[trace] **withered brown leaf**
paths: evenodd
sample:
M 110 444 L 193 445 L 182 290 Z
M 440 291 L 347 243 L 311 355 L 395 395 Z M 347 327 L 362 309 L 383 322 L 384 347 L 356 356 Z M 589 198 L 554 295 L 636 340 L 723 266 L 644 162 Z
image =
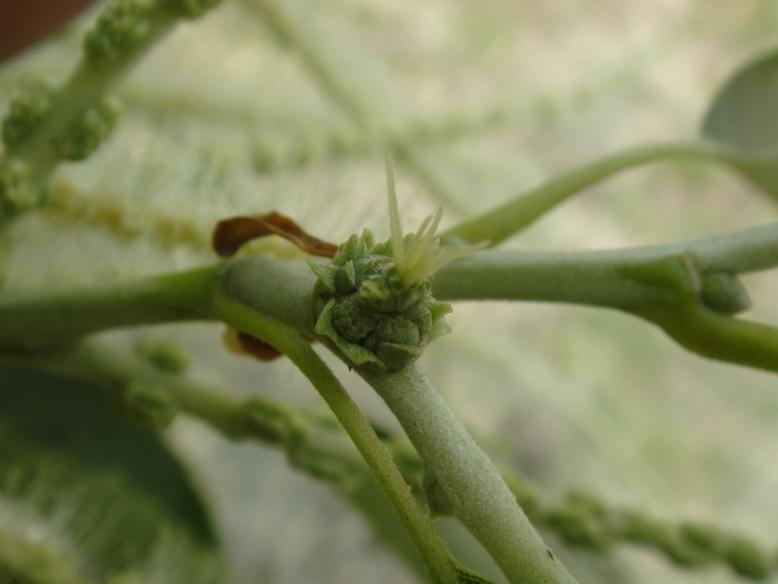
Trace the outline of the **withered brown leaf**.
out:
M 212 245 L 217 254 L 223 257 L 231 257 L 238 251 L 240 247 L 249 241 L 270 235 L 277 235 L 286 239 L 308 254 L 330 258 L 334 257 L 338 249 L 337 245 L 324 241 L 311 235 L 301 228 L 293 219 L 280 213 L 274 211 L 266 214 L 253 216 L 238 216 L 220 221 L 215 227 L 212 238 Z

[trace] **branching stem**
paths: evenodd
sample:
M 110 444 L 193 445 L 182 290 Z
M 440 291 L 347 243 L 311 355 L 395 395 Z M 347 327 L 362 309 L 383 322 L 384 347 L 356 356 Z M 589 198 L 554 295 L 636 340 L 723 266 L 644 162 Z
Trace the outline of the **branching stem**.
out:
M 425 464 L 428 480 L 433 482 L 439 491 L 438 499 L 444 499 L 448 511 L 459 519 L 483 545 L 511 582 L 517 584 L 571 583 L 575 581 L 545 545 L 488 457 L 476 444 L 450 410 L 426 377 L 412 364 L 392 373 L 378 373 L 368 368 L 359 368 L 359 372 L 381 396 L 398 419 Z
M 609 251 L 575 252 L 483 251 L 448 265 L 435 275 L 432 287 L 439 300 L 522 300 L 570 303 L 622 310 L 658 324 L 683 346 L 704 356 L 774 371 L 778 369 L 776 353 L 778 331 L 770 327 L 739 320 L 729 315 L 747 307 L 747 296 L 735 275 L 778 266 L 778 224 L 767 224 L 724 235 L 675 244 Z M 307 334 L 312 334 L 313 321 L 311 293 L 315 278 L 305 264 L 266 257 L 249 257 L 221 265 L 104 288 L 72 292 L 28 294 L 12 293 L 0 294 L 0 347 L 24 349 L 43 347 L 102 330 L 151 323 L 215 318 L 208 308 L 214 291 L 220 286 L 235 299 Z M 726 284 L 719 293 L 718 305 L 710 304 L 711 277 Z
M 217 294 L 214 300 L 214 313 L 228 324 L 268 342 L 288 357 L 312 383 L 343 426 L 371 470 L 376 481 L 391 501 L 401 520 L 421 554 L 435 582 L 457 584 L 456 569 L 444 544 L 435 532 L 429 519 L 420 508 L 394 462 L 367 419 L 332 372 L 298 332 L 222 294 Z

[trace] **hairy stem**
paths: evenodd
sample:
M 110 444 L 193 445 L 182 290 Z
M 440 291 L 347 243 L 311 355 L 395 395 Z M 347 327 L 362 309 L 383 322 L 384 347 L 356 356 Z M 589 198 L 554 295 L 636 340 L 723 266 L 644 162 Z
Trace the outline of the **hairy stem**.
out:
M 108 329 L 163 322 L 189 321 L 213 318 L 208 312 L 212 295 L 220 277 L 220 266 L 213 266 L 190 271 L 160 276 L 117 285 L 67 292 L 36 293 L 26 292 L 7 292 L 0 295 L 0 346 L 5 348 L 38 349 L 69 342 L 88 334 Z
M 778 266 L 778 224 L 767 224 L 728 234 L 675 244 L 608 251 L 568 252 L 482 251 L 444 267 L 433 279 L 434 295 L 442 300 L 524 300 L 572 303 L 623 310 L 657 323 L 685 347 L 710 357 L 751 365 L 738 349 L 727 351 L 716 349 L 741 340 L 762 356 L 753 357 L 754 366 L 775 370 L 771 365 L 774 330 L 725 316 L 747 307 L 747 296 L 734 275 Z M 305 264 L 263 256 L 245 258 L 206 268 L 111 286 L 77 291 L 28 294 L 6 292 L 0 295 L 0 347 L 37 349 L 102 330 L 144 324 L 185 320 L 216 319 L 208 307 L 217 284 L 231 297 L 309 335 L 313 330 L 312 291 L 315 277 Z M 729 311 L 706 305 L 711 278 L 727 281 L 719 302 L 730 303 Z M 704 330 L 695 341 L 692 323 Z M 706 347 L 702 345 L 710 331 L 715 333 Z M 688 279 L 694 280 L 690 288 L 681 284 Z
M 330 483 L 359 505 L 376 528 L 398 546 L 404 541 L 387 523 L 399 520 L 382 514 L 377 486 L 373 483 L 368 469 L 356 451 L 344 447 L 342 430 L 301 409 L 257 396 L 242 400 L 222 388 L 206 385 L 177 374 L 161 371 L 140 356 L 110 346 L 104 341 L 86 340 L 63 352 L 51 353 L 23 359 L 55 373 L 92 381 L 120 396 L 134 382 L 159 388 L 176 410 L 194 417 L 230 439 L 249 439 L 285 451 L 291 466 L 315 479 Z M 686 521 L 663 520 L 641 510 L 616 507 L 591 492 L 571 491 L 563 499 L 553 500 L 515 470 L 501 467 L 500 472 L 509 488 L 534 524 L 553 531 L 569 545 L 602 554 L 619 542 L 627 542 L 653 549 L 675 563 L 690 568 L 707 566 L 714 562 L 726 564 L 743 576 L 759 579 L 778 569 L 778 565 L 771 563 L 769 549 L 747 537 L 721 527 Z M 417 454 L 405 442 L 383 431 L 381 439 L 393 452 L 404 478 L 420 492 L 422 487 Z M 400 552 L 406 560 L 412 560 L 403 547 Z
M 564 567 L 547 548 L 488 457 L 476 444 L 449 409 L 429 380 L 412 364 L 395 373 L 378 373 L 369 367 L 359 368 L 359 373 L 381 396 L 398 419 L 424 462 L 426 471 L 445 502 L 444 506 L 465 525 L 482 544 L 512 583 L 528 584 L 574 582 Z
M 449 300 L 489 299 L 563 302 L 617 308 L 631 308 L 674 297 L 676 290 L 650 286 L 636 277 L 635 272 L 639 267 L 686 255 L 694 258 L 694 263 L 701 273 L 729 272 L 734 274 L 758 271 L 778 266 L 778 223 L 770 223 L 731 233 L 673 244 L 639 247 L 616 250 L 569 252 L 537 251 L 482 251 L 452 263 L 437 273 L 433 283 L 436 296 Z
M 444 237 L 461 239 L 471 243 L 489 241 L 491 245 L 496 245 L 525 228 L 549 211 L 586 188 L 624 170 L 659 160 L 702 159 L 731 162 L 731 154 L 713 145 L 702 142 L 678 142 L 643 146 L 621 151 L 558 176 L 477 217 L 458 224 L 444 233 Z
M 733 234 L 678 244 L 613 251 L 568 253 L 482 252 L 456 262 L 438 274 L 433 283 L 436 295 L 442 299 L 493 299 L 550 301 L 583 304 L 622 310 L 654 323 L 685 348 L 705 357 L 771 371 L 778 372 L 778 328 L 733 318 L 732 314 L 745 310 L 751 305 L 746 291 L 735 275 L 739 273 L 759 270 L 778 265 L 778 228 L 772 224 L 752 228 Z
M 435 532 L 429 519 L 423 513 L 395 464 L 368 421 L 332 372 L 298 332 L 224 295 L 217 295 L 214 301 L 215 313 L 228 324 L 268 342 L 288 357 L 312 383 L 343 426 L 373 473 L 374 477 L 392 503 L 423 558 L 435 582 L 457 583 L 456 569 L 444 544 Z

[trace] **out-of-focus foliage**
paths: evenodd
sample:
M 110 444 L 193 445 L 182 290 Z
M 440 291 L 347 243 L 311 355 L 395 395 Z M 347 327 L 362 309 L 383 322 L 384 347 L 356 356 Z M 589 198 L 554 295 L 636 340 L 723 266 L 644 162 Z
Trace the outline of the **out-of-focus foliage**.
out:
M 399 168 L 398 190 L 403 219 L 413 225 L 441 203 L 448 223 L 489 207 L 571 165 L 629 144 L 694 135 L 708 98 L 737 63 L 774 41 L 778 11 L 772 1 L 608 2 L 576 6 L 563 2 L 478 2 L 434 0 L 421 3 L 284 1 L 325 51 L 340 60 L 346 78 L 372 103 L 367 126 L 356 124 L 301 63 L 300 56 L 267 30 L 254 0 L 226 2 L 203 20 L 177 28 L 117 89 L 123 112 L 111 138 L 86 163 L 68 164 L 58 172 L 51 207 L 28 214 L 0 235 L 0 277 L 5 290 L 62 289 L 186 267 L 213 260 L 207 246 L 210 228 L 220 217 L 279 209 L 325 240 L 340 241 L 366 226 L 388 237 L 382 157 L 368 125 L 398 127 L 410 137 L 428 175 Z M 496 456 L 524 471 L 553 493 L 586 486 L 616 501 L 655 511 L 660 516 L 698 518 L 737 527 L 775 545 L 777 474 L 774 461 L 778 405 L 774 378 L 689 356 L 642 323 L 611 313 L 564 306 L 459 304 L 449 320 L 454 332 L 431 346 L 421 361 L 456 411 Z M 282 456 L 255 447 L 230 444 L 194 423 L 175 421 L 171 435 L 213 502 L 229 561 L 238 582 L 411 582 L 410 572 L 378 545 L 358 516 L 324 487 L 288 470 Z M 650 167 L 616 179 L 568 205 L 508 245 L 512 247 L 608 247 L 666 241 L 719 232 L 775 218 L 775 210 L 732 175 L 709 166 Z M 246 393 L 258 392 L 319 407 L 314 394 L 286 361 L 257 366 L 222 351 L 217 327 L 198 325 L 163 329 L 194 354 L 193 373 Z M 18 81 L 32 73 L 54 86 L 67 75 L 80 53 L 80 23 L 0 69 L 2 110 Z M 625 548 L 614 552 L 608 562 L 624 582 L 735 582 L 725 570 L 695 574 L 677 570 L 653 554 Z M 765 320 L 778 321 L 778 309 L 758 300 L 776 297 L 776 281 L 760 276 L 749 281 Z M 355 397 L 376 418 L 391 424 L 388 413 L 362 385 L 350 380 Z M 118 334 L 119 342 L 133 342 L 137 333 Z

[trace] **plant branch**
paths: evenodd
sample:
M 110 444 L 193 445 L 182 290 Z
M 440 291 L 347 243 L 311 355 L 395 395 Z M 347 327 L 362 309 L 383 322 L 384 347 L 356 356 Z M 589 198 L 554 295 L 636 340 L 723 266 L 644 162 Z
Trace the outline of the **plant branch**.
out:
M 444 238 L 460 239 L 472 243 L 487 241 L 493 246 L 518 233 L 558 205 L 587 188 L 610 177 L 619 172 L 648 163 L 663 160 L 698 159 L 727 162 L 736 166 L 738 160 L 729 152 L 706 142 L 672 142 L 628 149 L 581 166 L 525 192 L 494 209 L 479 216 L 456 225 L 444 233 Z
M 284 451 L 290 466 L 314 478 L 327 482 L 358 503 L 374 486 L 368 468 L 356 451 L 350 448 L 340 428 L 315 414 L 256 395 L 243 400 L 220 388 L 207 386 L 180 375 L 162 371 L 140 356 L 110 346 L 104 341 L 86 340 L 61 352 L 38 355 L 24 360 L 56 373 L 92 381 L 121 397 L 132 384 L 140 383 L 157 389 L 176 410 L 200 420 L 231 440 L 253 440 Z M 769 554 L 764 547 L 742 535 L 729 532 L 725 529 L 695 522 L 662 520 L 635 509 L 615 507 L 592 493 L 575 491 L 555 502 L 518 472 L 503 467 L 499 469 L 509 488 L 534 524 L 556 532 L 568 545 L 603 554 L 622 541 L 652 548 L 680 566 L 696 568 L 720 561 L 745 577 L 763 578 L 778 567 L 769 563 Z M 391 451 L 405 479 L 417 493 L 424 494 L 421 472 L 421 460 L 408 444 L 383 430 L 381 440 Z M 377 501 L 368 495 L 373 507 Z
M 776 371 L 776 332 L 773 328 L 728 317 L 748 306 L 747 293 L 734 275 L 778 266 L 778 224 L 767 224 L 728 234 L 675 244 L 606 251 L 565 252 L 483 251 L 448 265 L 434 276 L 433 291 L 440 300 L 513 300 L 559 302 L 622 310 L 658 324 L 683 346 L 705 356 Z M 215 319 L 209 306 L 218 282 L 231 297 L 309 335 L 313 331 L 312 294 L 315 277 L 305 264 L 257 255 L 198 270 L 90 290 L 31 295 L 7 292 L 0 295 L 0 345 L 9 348 L 39 348 L 101 330 L 135 325 L 184 320 Z
M 704 274 L 720 272 L 741 273 L 759 271 L 778 266 L 778 223 L 770 223 L 726 234 L 672 244 L 611 250 L 570 252 L 534 251 L 482 251 L 457 261 L 441 270 L 434 279 L 434 291 L 439 298 L 449 300 L 494 299 L 563 302 L 617 308 L 634 308 L 643 304 L 673 299 L 675 292 L 650 285 L 636 274 L 642 267 L 682 256 L 691 256 L 698 270 Z
M 109 329 L 155 323 L 214 319 L 208 312 L 215 287 L 220 280 L 220 265 L 144 279 L 117 285 L 65 292 L 6 292 L 0 295 L 0 347 L 26 350 L 43 349 L 69 342 L 88 334 Z
M 422 556 L 435 582 L 456 583 L 458 579 L 456 568 L 446 547 L 435 532 L 429 519 L 423 513 L 395 464 L 368 421 L 332 372 L 313 350 L 308 342 L 296 331 L 220 293 L 214 300 L 215 313 L 228 324 L 267 342 L 286 355 L 312 383 L 343 426 L 371 470 L 374 477 L 391 502 Z
M 379 373 L 367 366 L 356 369 L 384 400 L 400 422 L 424 463 L 427 475 L 425 481 L 435 489 L 436 507 L 457 517 L 483 545 L 511 582 L 524 584 L 576 582 L 547 548 L 486 454 L 479 448 L 450 410 L 426 377 L 412 364 L 396 372 Z
M 705 357 L 771 371 L 778 372 L 778 329 L 731 317 L 750 306 L 747 292 L 735 274 L 765 269 L 778 265 L 778 225 L 768 224 L 725 235 L 678 244 L 610 251 L 561 253 L 492 251 L 482 252 L 456 262 L 438 274 L 433 283 L 435 294 L 445 300 L 476 299 L 534 300 L 574 303 L 622 310 L 656 324 L 681 345 Z
M 181 18 L 195 18 L 219 2 L 212 0 L 196 0 L 187 4 L 173 0 L 155 0 L 145 3 L 116 0 L 107 6 L 85 38 L 84 49 L 81 60 L 67 80 L 47 98 L 48 104 L 38 119 L 7 119 L 5 124 L 19 124 L 14 128 L 15 143 L 8 145 L 7 156 L 23 167 L 25 178 L 34 195 L 31 200 L 9 202 L 1 200 L 17 214 L 48 202 L 47 184 L 54 169 L 63 159 L 80 160 L 90 156 L 114 124 L 106 120 L 99 130 L 95 127 L 94 119 L 86 121 L 84 116 L 103 106 L 105 99 L 112 89 L 142 58 L 150 49 L 170 31 Z

